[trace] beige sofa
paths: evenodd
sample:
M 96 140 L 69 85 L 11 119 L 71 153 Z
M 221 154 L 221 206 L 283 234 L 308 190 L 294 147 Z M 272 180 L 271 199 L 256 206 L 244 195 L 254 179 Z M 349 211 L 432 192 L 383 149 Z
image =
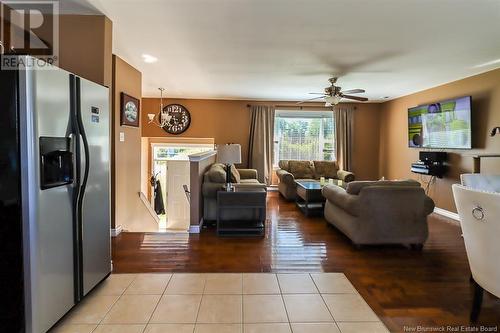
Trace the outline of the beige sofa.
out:
M 279 192 L 286 200 L 295 200 L 296 196 L 296 180 L 318 180 L 322 177 L 341 180 L 347 183 L 353 181 L 355 177 L 353 173 L 339 169 L 338 164 L 334 161 L 308 161 L 286 160 L 279 160 L 279 167 L 276 171 L 277 176 L 279 181 L 278 186 Z
M 322 190 L 323 195 L 326 199 L 324 214 L 326 220 L 350 238 L 355 245 L 372 244 L 404 244 L 421 249 L 428 236 L 427 216 L 434 211 L 434 201 L 426 195 L 419 182 L 412 180 L 405 181 L 357 181 L 349 183 L 346 189 L 332 185 L 325 186 Z
M 211 221 L 216 220 L 217 200 L 217 191 L 223 190 L 226 180 L 226 173 L 225 166 L 219 163 L 215 163 L 205 172 L 202 187 L 203 201 L 204 203 L 203 207 L 204 213 L 202 218 L 206 221 Z M 266 185 L 261 183 L 257 179 L 257 170 L 253 169 L 236 169 L 233 165 L 231 168 L 231 180 L 235 187 L 244 187 L 261 188 L 266 189 Z M 234 219 L 250 219 L 254 216 L 246 216 L 249 212 L 244 212 L 244 216 L 235 211 Z

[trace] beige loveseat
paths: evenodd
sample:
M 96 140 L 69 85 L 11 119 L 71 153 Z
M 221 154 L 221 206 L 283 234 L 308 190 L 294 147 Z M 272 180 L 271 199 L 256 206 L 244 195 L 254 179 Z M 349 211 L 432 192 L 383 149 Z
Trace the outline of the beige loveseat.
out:
M 326 200 L 324 212 L 325 219 L 350 238 L 355 245 L 372 244 L 403 244 L 418 248 L 422 247 L 428 236 L 427 216 L 434 211 L 434 201 L 426 195 L 419 182 L 412 180 L 405 181 L 357 181 L 349 183 L 346 189 L 332 185 L 327 185 L 322 189 L 322 193 Z
M 205 172 L 202 187 L 204 213 L 203 217 L 205 221 L 211 221 L 216 220 L 217 200 L 217 191 L 223 190 L 226 180 L 226 175 L 225 166 L 219 163 L 215 163 Z M 233 164 L 231 168 L 231 181 L 237 187 L 244 187 L 261 188 L 266 189 L 266 185 L 261 183 L 257 179 L 257 170 L 253 169 L 236 169 Z M 234 219 L 251 219 L 253 216 L 244 216 L 235 212 Z M 243 212 L 245 213 L 248 215 L 248 212 Z
M 309 161 L 287 160 L 279 160 L 279 167 L 276 171 L 277 176 L 279 181 L 278 188 L 281 195 L 288 200 L 295 200 L 296 196 L 296 180 L 318 180 L 322 177 L 336 179 L 346 182 L 353 181 L 355 177 L 353 173 L 339 169 L 338 164 L 334 161 Z

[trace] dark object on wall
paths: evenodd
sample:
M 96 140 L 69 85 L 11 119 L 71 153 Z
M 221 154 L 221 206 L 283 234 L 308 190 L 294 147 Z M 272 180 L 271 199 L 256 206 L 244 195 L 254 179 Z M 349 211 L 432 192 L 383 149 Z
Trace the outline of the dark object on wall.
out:
M 438 177 L 438 178 L 442 178 L 448 169 L 445 163 L 447 159 L 447 152 L 439 152 L 421 151 L 419 154 L 419 161 L 412 163 L 411 168 L 411 172 L 415 173 Z
M 497 134 L 500 134 L 500 127 L 494 127 L 491 132 L 490 135 L 492 137 L 493 137 Z
M 425 151 L 420 151 L 419 154 L 419 159 L 426 162 L 433 163 L 437 162 L 442 163 L 444 163 L 447 159 L 447 153 L 445 152 Z
M 123 126 L 139 127 L 140 122 L 140 102 L 138 99 L 128 95 L 122 92 L 121 95 L 121 100 L 120 125 Z
M 165 214 L 165 207 L 162 194 L 161 185 L 160 181 L 156 180 L 154 187 L 154 207 L 156 214 L 160 215 Z
M 183 105 L 177 104 L 170 104 L 165 106 L 159 116 L 162 121 L 163 121 L 162 117 L 167 117 L 167 121 L 165 126 L 163 128 L 167 133 L 176 135 L 180 134 L 184 132 L 189 128 L 191 120 L 190 114 L 188 110 Z

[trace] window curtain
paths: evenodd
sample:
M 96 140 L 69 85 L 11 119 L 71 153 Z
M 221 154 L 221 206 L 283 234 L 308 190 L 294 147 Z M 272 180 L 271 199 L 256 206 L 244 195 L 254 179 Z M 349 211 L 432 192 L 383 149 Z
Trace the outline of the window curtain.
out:
M 249 167 L 257 170 L 259 181 L 271 186 L 272 176 L 273 139 L 274 133 L 274 124 L 275 110 L 274 106 L 256 105 L 251 106 L 251 122 L 249 143 L 248 158 Z
M 340 106 L 334 110 L 335 118 L 336 140 L 336 151 L 337 161 L 341 170 L 352 171 L 352 157 L 353 135 L 353 109 L 350 107 L 344 107 Z

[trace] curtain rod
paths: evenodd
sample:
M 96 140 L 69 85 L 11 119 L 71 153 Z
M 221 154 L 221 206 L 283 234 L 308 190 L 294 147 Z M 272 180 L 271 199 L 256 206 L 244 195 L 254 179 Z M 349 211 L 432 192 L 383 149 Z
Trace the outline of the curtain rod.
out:
M 314 108 L 318 109 L 318 108 L 322 109 L 326 109 L 330 110 L 331 107 L 319 106 L 310 106 L 306 105 L 304 106 L 292 104 L 288 105 L 274 105 L 275 108 L 296 108 L 300 110 L 304 109 L 305 108 Z M 248 104 L 245 106 L 250 107 L 252 106 L 252 104 Z M 355 110 L 358 108 L 355 106 L 353 106 L 353 109 Z M 260 104 L 254 104 L 257 105 L 262 105 Z M 264 105 L 266 104 L 261 104 Z

